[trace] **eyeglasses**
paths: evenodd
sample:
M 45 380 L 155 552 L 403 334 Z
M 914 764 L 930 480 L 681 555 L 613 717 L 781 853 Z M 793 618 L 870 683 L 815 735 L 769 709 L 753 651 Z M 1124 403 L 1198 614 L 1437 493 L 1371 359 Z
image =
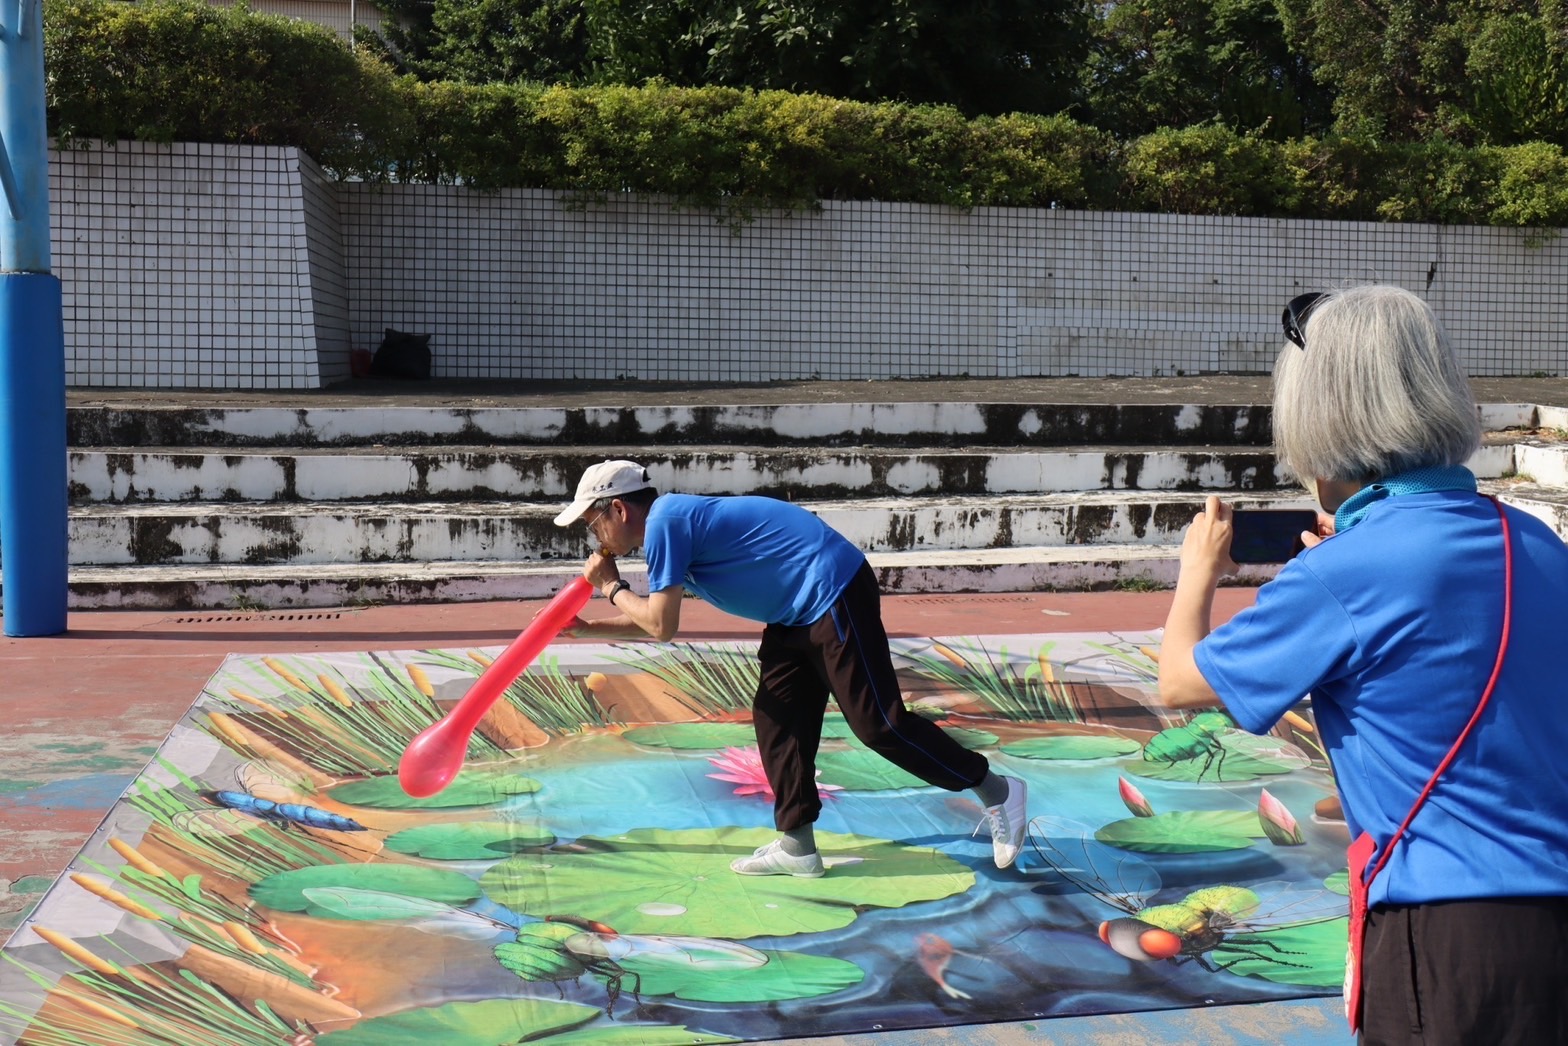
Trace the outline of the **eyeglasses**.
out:
M 1306 345 L 1303 328 L 1310 310 L 1329 295 L 1323 292 L 1311 292 L 1296 296 L 1289 301 L 1283 310 L 1281 320 L 1283 329 L 1287 339 L 1301 349 L 1305 351 Z
M 584 525 L 593 539 L 602 543 L 606 541 L 599 529 L 599 524 L 607 519 L 614 520 L 613 505 L 599 510 L 591 519 L 584 515 Z

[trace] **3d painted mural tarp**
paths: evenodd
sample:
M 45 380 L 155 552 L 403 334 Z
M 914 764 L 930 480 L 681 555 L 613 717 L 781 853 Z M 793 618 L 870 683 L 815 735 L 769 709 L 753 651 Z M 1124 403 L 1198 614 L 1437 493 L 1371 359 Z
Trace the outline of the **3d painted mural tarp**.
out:
M 831 713 L 818 766 L 826 802 L 817 837 L 830 869 L 823 879 L 735 876 L 727 864 L 772 837 L 770 796 L 753 747 L 748 709 L 757 674 L 750 648 L 729 644 L 555 646 L 508 690 L 477 729 L 463 773 L 435 797 L 411 799 L 394 774 L 403 746 L 469 688 L 495 649 L 231 658 L 4 952 L 0 968 L 0 1036 L 24 1044 L 321 1044 L 681 1043 L 739 1041 L 1306 997 L 1337 993 L 1345 957 L 1344 826 L 1328 816 L 1334 788 L 1309 718 L 1293 713 L 1272 737 L 1244 735 L 1219 713 L 1177 714 L 1152 707 L 1154 635 L 1060 634 L 894 641 L 907 701 L 1030 785 L 1030 843 L 1014 868 L 995 870 L 973 796 L 929 788 L 862 748 Z

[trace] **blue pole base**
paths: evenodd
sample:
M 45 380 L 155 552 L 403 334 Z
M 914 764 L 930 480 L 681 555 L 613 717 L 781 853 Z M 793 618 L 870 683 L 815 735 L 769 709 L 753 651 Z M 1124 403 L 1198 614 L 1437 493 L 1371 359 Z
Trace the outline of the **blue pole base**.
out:
M 3 575 L 3 630 L 8 637 L 54 636 L 66 631 L 68 591 L 68 479 L 61 281 L 49 273 L 4 273 L 0 275 L 0 571 Z

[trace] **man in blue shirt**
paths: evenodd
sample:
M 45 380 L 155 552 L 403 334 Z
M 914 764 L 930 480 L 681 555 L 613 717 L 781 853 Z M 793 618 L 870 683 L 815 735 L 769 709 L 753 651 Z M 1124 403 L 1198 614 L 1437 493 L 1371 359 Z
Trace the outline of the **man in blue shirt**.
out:
M 621 614 L 617 618 L 575 622 L 571 634 L 670 641 L 678 632 L 682 599 L 687 589 L 727 613 L 766 623 L 758 653 L 762 669 L 752 715 L 761 759 L 775 798 L 775 823 L 782 837 L 730 865 L 738 874 L 819 877 L 825 872 L 812 830 L 821 808 L 814 768 L 827 701 L 831 692 L 857 738 L 872 750 L 927 783 L 952 791 L 972 789 L 982 801 L 997 868 L 1009 867 L 1017 857 L 1026 823 L 1024 782 L 992 773 L 985 757 L 963 748 L 939 727 L 904 707 L 880 612 L 880 595 L 873 570 L 857 547 L 805 509 L 770 497 L 658 494 L 642 465 L 617 459 L 590 467 L 581 478 L 574 502 L 554 519 L 562 527 L 583 520 L 600 547 L 585 564 L 584 575 Z M 647 562 L 648 596 L 639 596 L 621 579 L 614 557 L 642 547 Z

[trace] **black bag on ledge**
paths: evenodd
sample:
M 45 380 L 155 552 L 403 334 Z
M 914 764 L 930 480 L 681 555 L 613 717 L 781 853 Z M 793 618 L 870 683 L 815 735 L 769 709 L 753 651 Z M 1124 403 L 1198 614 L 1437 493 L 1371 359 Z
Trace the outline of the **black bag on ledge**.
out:
M 432 355 L 429 345 L 431 334 L 410 334 L 386 327 L 383 340 L 371 360 L 370 376 L 405 379 L 427 380 L 431 377 Z

